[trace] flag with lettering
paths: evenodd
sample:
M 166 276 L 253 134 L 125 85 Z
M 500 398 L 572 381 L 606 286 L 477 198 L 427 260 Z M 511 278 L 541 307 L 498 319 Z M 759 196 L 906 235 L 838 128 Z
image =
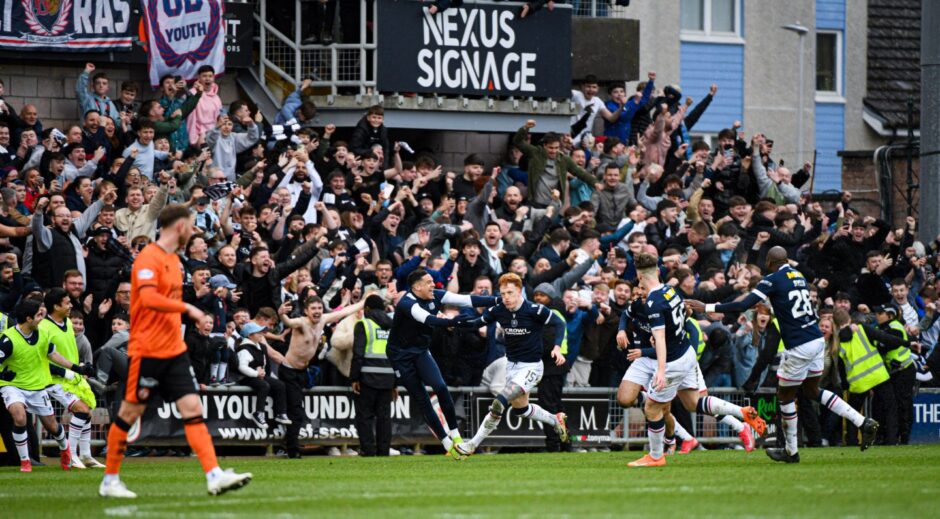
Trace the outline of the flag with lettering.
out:
M 20 51 L 87 52 L 131 51 L 132 47 L 131 0 L 0 0 L 0 49 L 14 49 Z
M 196 78 L 198 69 L 204 65 L 211 65 L 217 75 L 224 71 L 225 57 L 225 27 L 223 2 L 219 0 L 141 0 L 148 44 L 150 82 L 154 86 L 158 86 L 159 78 L 165 75 L 178 75 L 188 80 Z

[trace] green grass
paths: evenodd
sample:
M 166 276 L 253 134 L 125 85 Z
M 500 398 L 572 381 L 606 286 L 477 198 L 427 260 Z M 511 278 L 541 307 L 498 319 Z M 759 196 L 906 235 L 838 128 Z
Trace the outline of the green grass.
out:
M 57 466 L 37 467 L 32 474 L 20 474 L 15 467 L 0 468 L 0 518 L 102 516 L 179 517 L 394 517 L 618 517 L 763 517 L 817 516 L 822 517 L 937 517 L 940 513 L 940 446 L 875 448 L 861 454 L 857 449 L 804 449 L 800 465 L 775 465 L 761 452 L 713 451 L 669 458 L 668 467 L 655 469 L 627 469 L 626 463 L 640 456 L 639 452 L 477 455 L 459 464 L 442 456 L 397 457 L 380 459 L 309 457 L 299 460 L 244 458 L 222 459 L 221 465 L 255 473 L 253 483 L 241 490 L 214 499 L 206 496 L 205 483 L 195 459 L 130 459 L 125 463 L 121 478 L 142 497 L 132 501 L 102 500 L 95 495 L 102 471 L 62 472 Z

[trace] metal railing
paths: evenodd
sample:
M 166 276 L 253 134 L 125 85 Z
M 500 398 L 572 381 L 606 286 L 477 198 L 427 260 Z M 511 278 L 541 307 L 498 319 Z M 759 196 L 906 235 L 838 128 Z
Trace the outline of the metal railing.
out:
M 626 14 L 625 7 L 614 5 L 611 0 L 571 0 L 572 12 L 574 17 L 607 18 L 627 18 Z
M 364 95 L 375 89 L 376 67 L 375 50 L 376 4 L 372 5 L 372 26 L 370 31 L 367 25 L 369 7 L 366 0 L 360 0 L 360 17 L 358 26 L 351 29 L 358 31 L 359 43 L 347 43 L 337 42 L 327 45 L 320 43 L 304 43 L 304 18 L 301 0 L 293 0 L 294 10 L 292 37 L 287 35 L 276 27 L 269 17 L 268 1 L 258 1 L 255 17 L 259 33 L 258 79 L 263 83 L 267 83 L 267 73 L 271 72 L 292 85 L 298 84 L 306 77 L 314 77 L 311 87 L 329 88 L 332 95 L 337 95 L 341 89 L 353 94 Z M 339 19 L 337 6 L 334 22 Z M 353 2 L 358 0 L 343 0 Z
M 647 444 L 646 421 L 641 408 L 621 408 L 616 402 L 616 388 L 569 388 L 564 389 L 564 400 L 608 399 L 607 417 L 597 416 L 598 423 L 606 425 L 606 441 L 592 440 L 588 442 L 598 447 L 604 444 L 613 445 L 635 446 Z M 485 387 L 459 387 L 450 389 L 457 409 L 458 420 L 461 424 L 461 433 L 467 437 L 473 436 L 486 409 L 473 405 L 475 398 L 491 396 Z M 761 415 L 767 418 L 776 414 L 776 406 L 772 389 L 761 388 L 757 393 L 748 393 L 732 388 L 710 388 L 708 393 L 741 406 L 750 405 L 756 407 Z M 711 446 L 733 444 L 739 441 L 737 435 L 726 426 L 717 422 L 714 417 L 691 412 L 693 427 L 690 431 L 701 443 Z M 92 412 L 92 446 L 99 447 L 105 444 L 110 420 L 106 409 L 114 392 L 110 392 L 98 400 L 99 407 Z M 538 446 L 539 442 L 502 441 L 492 436 L 487 445 L 496 446 Z M 53 447 L 57 444 L 43 429 L 37 420 L 36 431 L 42 447 Z M 316 444 L 352 446 L 357 444 L 357 439 L 326 439 L 308 443 Z M 351 392 L 350 388 L 322 386 L 306 391 L 311 394 L 334 392 Z M 246 392 L 251 388 L 241 386 L 211 388 L 207 393 Z M 771 443 L 775 442 L 777 424 L 768 419 L 768 429 L 763 441 Z M 69 417 L 57 402 L 52 401 L 56 414 L 66 424 Z M 918 393 L 928 395 L 940 395 L 940 388 L 921 388 Z M 415 443 L 393 438 L 393 445 L 411 445 Z M 170 443 L 182 445 L 182 440 Z M 582 442 L 575 442 L 585 446 L 591 446 Z M 537 389 L 532 395 L 537 398 Z
M 608 432 L 610 444 L 638 445 L 647 443 L 645 418 L 641 408 L 622 408 L 616 402 L 616 388 L 568 388 L 563 389 L 565 397 L 572 399 L 587 397 L 600 397 L 608 400 L 608 417 L 597 417 L 610 425 Z M 464 436 L 472 437 L 483 417 L 480 410 L 473 406 L 474 396 L 490 395 L 486 387 L 457 387 L 450 390 L 456 405 Z M 734 443 L 738 441 L 737 437 L 728 427 L 718 424 L 713 417 L 692 414 L 694 428 L 692 432 L 703 444 L 714 445 Z M 113 391 L 109 391 L 98 400 L 98 407 L 92 411 L 92 447 L 105 446 L 110 420 L 107 409 L 114 396 Z M 750 400 L 754 395 L 730 388 L 710 388 L 710 393 L 738 405 L 755 405 Z M 36 431 L 42 447 L 55 447 L 56 443 L 37 421 Z M 208 393 L 239 392 L 251 391 L 248 387 L 243 386 L 213 387 Z M 67 424 L 70 416 L 57 402 L 53 401 L 55 415 L 61 418 L 61 423 Z M 350 391 L 349 388 L 323 386 L 307 391 L 311 393 L 331 391 Z M 761 389 L 758 394 L 771 394 L 772 390 Z M 338 444 L 334 440 L 317 443 Z M 533 390 L 533 395 L 536 399 L 539 391 Z
M 352 31 L 358 31 L 358 43 L 344 43 L 338 39 L 332 44 L 305 43 L 303 6 L 315 3 L 293 0 L 293 24 L 289 29 L 285 23 L 276 23 L 272 18 L 273 6 L 283 6 L 266 0 L 247 0 L 255 5 L 256 35 L 258 43 L 257 80 L 267 91 L 268 96 L 278 105 L 305 77 L 313 77 L 312 88 L 327 92 L 332 105 L 332 96 L 345 95 L 360 97 L 372 95 L 385 99 L 377 90 L 376 34 L 378 26 L 377 3 L 371 4 L 371 14 L 367 0 L 340 0 L 344 2 L 360 2 L 358 26 L 352 27 L 343 25 L 344 20 L 339 16 L 339 0 L 333 22 L 341 28 L 332 32 L 347 35 Z M 610 6 L 607 0 L 573 0 L 578 10 L 574 16 L 591 17 L 625 17 L 623 8 Z M 518 99 L 509 97 L 515 110 L 521 102 L 528 102 L 534 111 L 538 106 L 538 101 L 531 97 Z M 461 100 L 457 107 L 467 109 L 467 100 L 461 96 L 434 95 L 438 108 L 444 98 L 453 97 Z M 397 92 L 385 93 L 398 98 L 401 105 L 403 97 Z M 483 96 L 488 103 L 492 104 L 493 98 Z M 552 104 L 570 100 L 549 100 Z M 276 85 L 278 79 L 286 85 Z

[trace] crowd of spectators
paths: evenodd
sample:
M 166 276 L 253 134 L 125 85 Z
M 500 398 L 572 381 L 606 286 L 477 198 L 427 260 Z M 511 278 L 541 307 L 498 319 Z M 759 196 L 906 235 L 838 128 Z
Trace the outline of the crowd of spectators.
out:
M 16 302 L 30 293 L 61 285 L 73 300 L 73 322 L 98 365 L 102 387 L 115 380 L 116 353 L 126 346 L 130 303 L 129 267 L 140 250 L 154 239 L 156 214 L 170 202 L 189 206 L 198 232 L 180 253 L 186 269 L 184 299 L 211 316 L 203 323 L 186 322 L 185 336 L 199 382 L 207 386 L 236 383 L 260 369 L 273 379 L 290 338 L 278 315 L 299 312 L 308 296 L 320 296 L 328 313 L 358 302 L 368 290 L 379 290 L 390 312 L 410 272 L 424 267 L 440 287 L 458 293 L 491 294 L 498 274 L 513 271 L 525 280 L 525 297 L 548 296 L 568 325 L 567 363 L 560 369 L 569 386 L 616 387 L 629 363 L 615 340 L 621 313 L 638 299 L 633 256 L 645 250 L 661 257 L 663 277 L 685 296 L 706 302 L 730 301 L 751 289 L 763 274 L 766 250 L 779 244 L 812 283 L 812 303 L 830 337 L 832 309 L 846 309 L 855 320 L 895 331 L 894 320 L 913 341 L 913 372 L 926 384 L 931 375 L 924 363 L 937 342 L 938 242 L 917 242 L 914 218 L 898 228 L 856 209 L 847 191 L 837 203 L 821 203 L 808 192 L 813 171 L 809 162 L 792 171 L 773 153 L 773 124 L 747 135 L 734 120 L 709 143 L 689 139 L 689 132 L 718 93 L 715 85 L 697 102 L 677 85 L 660 86 L 653 72 L 628 95 L 624 83 L 612 84 L 602 100 L 596 80 L 589 77 L 571 95 L 578 109 L 568 133 L 537 133 L 537 120 L 523 121 L 508 141 L 503 164 L 487 164 L 475 150 L 468 150 L 461 167 L 453 169 L 429 153 L 407 153 L 385 125 L 382 106 L 372 106 L 355 128 L 313 127 L 317 107 L 302 97 L 307 81 L 288 97 L 274 120 L 267 121 L 243 99 L 221 99 L 213 70 L 205 66 L 191 85 L 173 76 L 162 77 L 156 96 L 145 96 L 133 82 L 116 86 L 90 63 L 76 73 L 75 87 L 83 119 L 59 128 L 46 127 L 35 107 L 0 103 L 0 260 L 0 311 L 9 316 Z M 707 339 L 700 361 L 708 386 L 745 388 L 774 387 L 779 340 L 767 307 L 739 315 L 696 315 Z M 498 329 L 437 333 L 431 349 L 449 385 L 500 387 L 504 349 Z M 348 385 L 357 315 L 330 327 L 309 370 L 310 384 Z M 900 442 L 909 427 L 914 381 L 896 387 Z M 822 410 L 809 441 L 841 443 L 841 426 Z M 835 339 L 824 378 L 827 388 L 848 388 Z M 259 324 L 246 351 L 238 331 L 250 322 Z

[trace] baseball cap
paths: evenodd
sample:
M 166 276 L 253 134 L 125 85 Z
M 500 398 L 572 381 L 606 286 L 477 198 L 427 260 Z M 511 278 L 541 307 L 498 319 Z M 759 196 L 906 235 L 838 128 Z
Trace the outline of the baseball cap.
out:
M 888 313 L 892 314 L 897 315 L 897 308 L 893 305 L 888 304 L 886 305 L 877 305 L 872 308 L 874 313 Z
M 258 324 L 253 321 L 250 321 L 241 327 L 240 334 L 243 337 L 247 337 L 251 335 L 251 334 L 263 332 L 268 329 Z
M 233 283 L 223 274 L 218 274 L 211 277 L 209 281 L 209 284 L 212 289 L 223 287 L 229 289 L 233 289 L 237 287 L 237 285 Z
M 103 226 L 99 226 L 88 233 L 92 236 L 96 236 L 104 234 L 110 235 L 112 231 L 107 227 Z

